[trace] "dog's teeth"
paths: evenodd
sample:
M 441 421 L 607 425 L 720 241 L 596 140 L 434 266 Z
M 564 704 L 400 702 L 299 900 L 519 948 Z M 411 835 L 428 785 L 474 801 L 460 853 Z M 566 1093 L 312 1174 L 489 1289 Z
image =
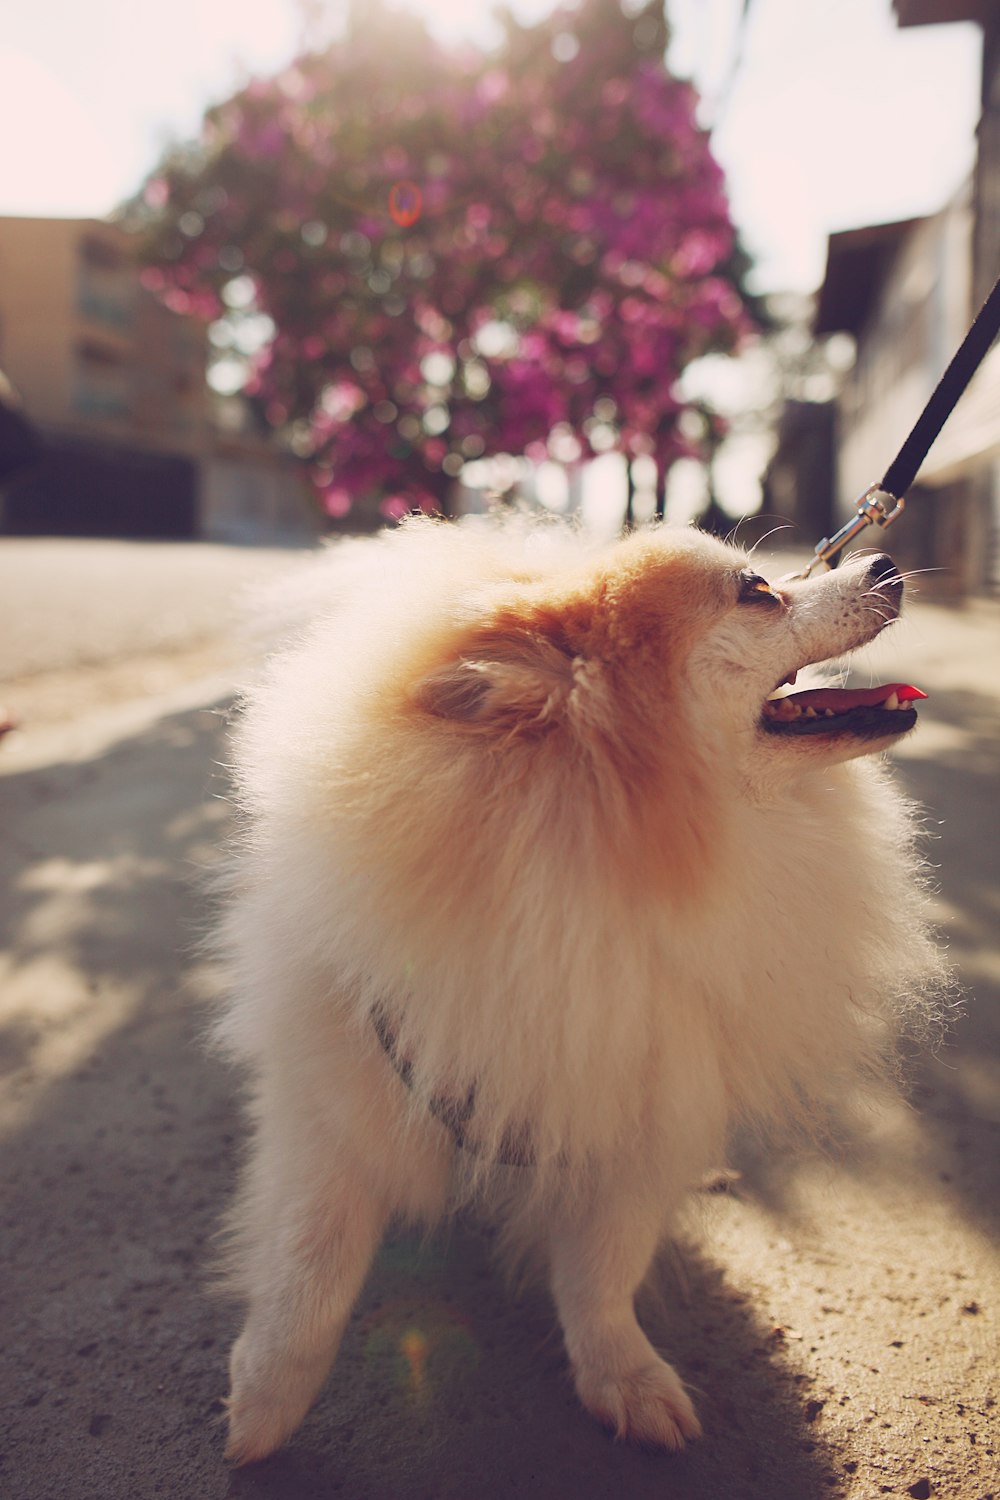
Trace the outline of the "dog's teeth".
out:
M 766 711 L 771 717 L 785 721 L 795 718 L 802 717 L 804 712 L 802 706 L 786 695 L 771 695 L 766 701 Z M 815 717 L 815 710 L 810 711 Z
M 814 718 L 818 717 L 816 709 L 810 705 L 810 706 L 806 708 L 804 712 L 806 717 Z
M 836 716 L 834 710 L 830 708 L 826 708 L 824 711 L 824 717 L 832 717 Z
M 886 710 L 895 710 L 899 708 L 899 701 L 897 693 L 895 691 L 881 704 L 882 708 Z

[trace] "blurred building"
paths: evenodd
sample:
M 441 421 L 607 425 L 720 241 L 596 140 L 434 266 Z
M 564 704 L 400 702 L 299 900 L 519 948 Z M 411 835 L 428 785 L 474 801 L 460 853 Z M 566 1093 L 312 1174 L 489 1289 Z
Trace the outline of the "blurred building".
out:
M 836 520 L 845 519 L 864 490 L 883 473 L 901 445 L 966 332 L 973 314 L 971 253 L 973 222 L 969 192 L 964 192 L 938 214 L 924 219 L 872 226 L 831 235 L 815 323 L 817 335 L 846 331 L 856 339 L 856 361 L 842 383 L 837 412 Z M 906 498 L 906 517 L 892 532 L 892 551 L 902 566 L 940 570 L 926 585 L 961 593 L 996 581 L 997 478 L 1000 461 L 1000 367 L 991 356 L 946 426 Z M 984 396 L 992 418 L 984 427 L 978 416 Z
M 936 215 L 905 223 L 870 226 L 831 237 L 815 327 L 818 334 L 842 330 L 854 335 L 857 351 L 856 364 L 844 384 L 838 407 L 837 521 L 846 517 L 856 499 L 884 470 L 906 436 L 1000 271 L 1000 4 L 995 0 L 892 0 L 897 23 L 903 27 L 963 21 L 979 23 L 983 33 L 983 62 L 976 162 L 972 181 Z M 1000 588 L 1000 346 L 993 346 L 926 459 L 906 499 L 906 518 L 892 531 L 892 550 L 902 565 L 934 569 L 923 586 L 953 593 Z
M 846 330 L 856 341 L 856 359 L 841 388 L 837 409 L 836 522 L 846 519 L 867 487 L 881 476 L 903 442 L 966 333 L 977 307 L 972 292 L 973 218 L 970 193 L 964 192 L 937 215 L 907 222 L 877 225 L 831 235 L 815 325 L 817 335 Z M 937 439 L 906 497 L 906 514 L 891 533 L 891 549 L 901 566 L 938 570 L 924 582 L 925 588 L 958 593 L 1000 587 L 1000 346 L 993 347 Z
M 958 21 L 979 22 L 984 33 L 982 101 L 974 176 L 937 214 L 902 222 L 864 226 L 829 236 L 825 277 L 818 295 L 813 331 L 818 338 L 845 333 L 853 338 L 856 354 L 852 368 L 842 377 L 835 413 L 835 478 L 831 524 L 815 532 L 823 535 L 851 515 L 859 498 L 884 472 L 908 434 L 1000 271 L 1000 3 L 996 0 L 892 0 L 898 25 L 910 26 Z M 932 448 L 906 498 L 906 513 L 886 539 L 901 567 L 931 569 L 921 585 L 927 591 L 960 593 L 1000 587 L 1000 345 L 993 346 Z M 771 478 L 776 504 L 798 519 L 808 487 L 806 469 L 824 440 L 812 412 L 805 430 L 800 412 L 787 411 Z M 788 495 L 778 494 L 784 476 Z
M 36 459 L 4 486 L 0 530 L 22 533 L 190 537 L 245 541 L 291 539 L 312 528 L 312 509 L 293 461 L 261 440 L 218 433 L 206 377 L 207 342 L 203 323 L 171 311 L 142 287 L 125 232 L 115 224 L 83 219 L 0 218 L 0 363 L 20 397 L 23 412 L 40 439 Z
M 898 26 L 907 27 L 963 22 L 978 23 L 983 33 L 983 57 L 981 87 L 981 113 L 977 131 L 977 154 L 973 185 L 972 294 L 976 309 L 982 304 L 1000 271 L 1000 5 L 997 0 L 892 0 Z

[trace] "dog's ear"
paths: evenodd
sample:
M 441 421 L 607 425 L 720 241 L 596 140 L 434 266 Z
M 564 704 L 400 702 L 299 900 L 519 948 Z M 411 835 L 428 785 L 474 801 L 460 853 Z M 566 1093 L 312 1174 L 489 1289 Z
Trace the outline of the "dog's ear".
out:
M 475 643 L 472 648 L 423 678 L 415 693 L 416 703 L 425 713 L 474 729 L 530 736 L 544 734 L 564 719 L 566 705 L 574 685 L 573 656 L 544 635 L 519 631 L 516 635 L 492 634 Z

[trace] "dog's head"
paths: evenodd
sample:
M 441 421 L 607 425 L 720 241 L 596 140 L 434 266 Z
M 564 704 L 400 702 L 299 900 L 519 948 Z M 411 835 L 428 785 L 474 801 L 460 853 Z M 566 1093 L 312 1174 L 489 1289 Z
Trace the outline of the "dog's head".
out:
M 438 789 L 440 836 L 450 849 L 474 828 L 478 848 L 564 848 L 565 858 L 620 871 L 622 882 L 670 889 L 678 900 L 691 898 L 705 872 L 724 859 L 732 800 L 765 800 L 802 774 L 887 747 L 915 724 L 914 690 L 903 686 L 858 690 L 795 686 L 797 672 L 868 643 L 899 613 L 904 584 L 885 555 L 861 557 L 815 580 L 771 584 L 759 576 L 745 553 L 691 529 L 662 528 L 635 534 L 600 554 L 520 555 L 497 564 L 497 549 L 441 536 L 451 561 L 422 580 L 424 607 L 408 611 L 415 627 L 394 656 L 394 684 L 382 701 L 424 799 Z
M 900 612 L 905 584 L 890 556 L 874 552 L 854 558 L 839 569 L 814 578 L 771 583 L 747 562 L 737 572 L 735 600 L 696 644 L 689 665 L 711 696 L 729 699 L 728 722 L 745 744 L 744 753 L 735 752 L 750 782 L 772 785 L 803 770 L 884 750 L 916 724 L 915 701 L 926 695 L 903 682 L 856 689 L 832 686 L 806 669 L 843 657 L 872 641 Z
M 691 764 L 706 765 L 720 752 L 752 783 L 792 777 L 801 770 L 882 750 L 914 726 L 917 690 L 901 683 L 856 690 L 816 685 L 793 691 L 799 671 L 870 643 L 900 612 L 904 583 L 886 554 L 865 555 L 815 579 L 771 583 L 758 573 L 745 553 L 691 530 L 664 529 L 635 535 L 588 564 L 522 574 L 486 588 L 466 629 L 450 643 L 446 660 L 421 678 L 415 699 L 421 709 L 457 733 L 511 746 L 553 739 L 567 756 L 612 752 L 645 782 L 651 768 L 667 765 L 675 777 Z

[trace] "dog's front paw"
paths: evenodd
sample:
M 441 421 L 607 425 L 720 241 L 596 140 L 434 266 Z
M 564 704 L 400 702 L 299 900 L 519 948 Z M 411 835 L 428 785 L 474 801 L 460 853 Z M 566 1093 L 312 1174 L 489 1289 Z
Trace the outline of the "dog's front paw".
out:
M 294 1417 L 290 1419 L 281 1408 L 257 1399 L 248 1399 L 230 1395 L 226 1402 L 228 1417 L 228 1435 L 225 1451 L 225 1460 L 237 1467 L 264 1459 L 277 1450 L 299 1423 Z
M 287 1358 L 280 1364 L 276 1361 L 264 1363 L 257 1358 L 248 1334 L 244 1333 L 234 1347 L 230 1365 L 231 1388 L 226 1403 L 228 1418 L 228 1438 L 225 1451 L 226 1460 L 237 1466 L 259 1461 L 275 1452 L 300 1425 L 308 1410 L 325 1372 L 325 1365 Z
M 692 1403 L 678 1375 L 670 1365 L 658 1358 L 620 1375 L 607 1373 L 585 1377 L 578 1373 L 576 1383 L 579 1396 L 587 1410 L 606 1426 L 614 1431 L 616 1437 L 675 1451 L 682 1449 L 686 1441 L 701 1436 L 702 1429 Z

